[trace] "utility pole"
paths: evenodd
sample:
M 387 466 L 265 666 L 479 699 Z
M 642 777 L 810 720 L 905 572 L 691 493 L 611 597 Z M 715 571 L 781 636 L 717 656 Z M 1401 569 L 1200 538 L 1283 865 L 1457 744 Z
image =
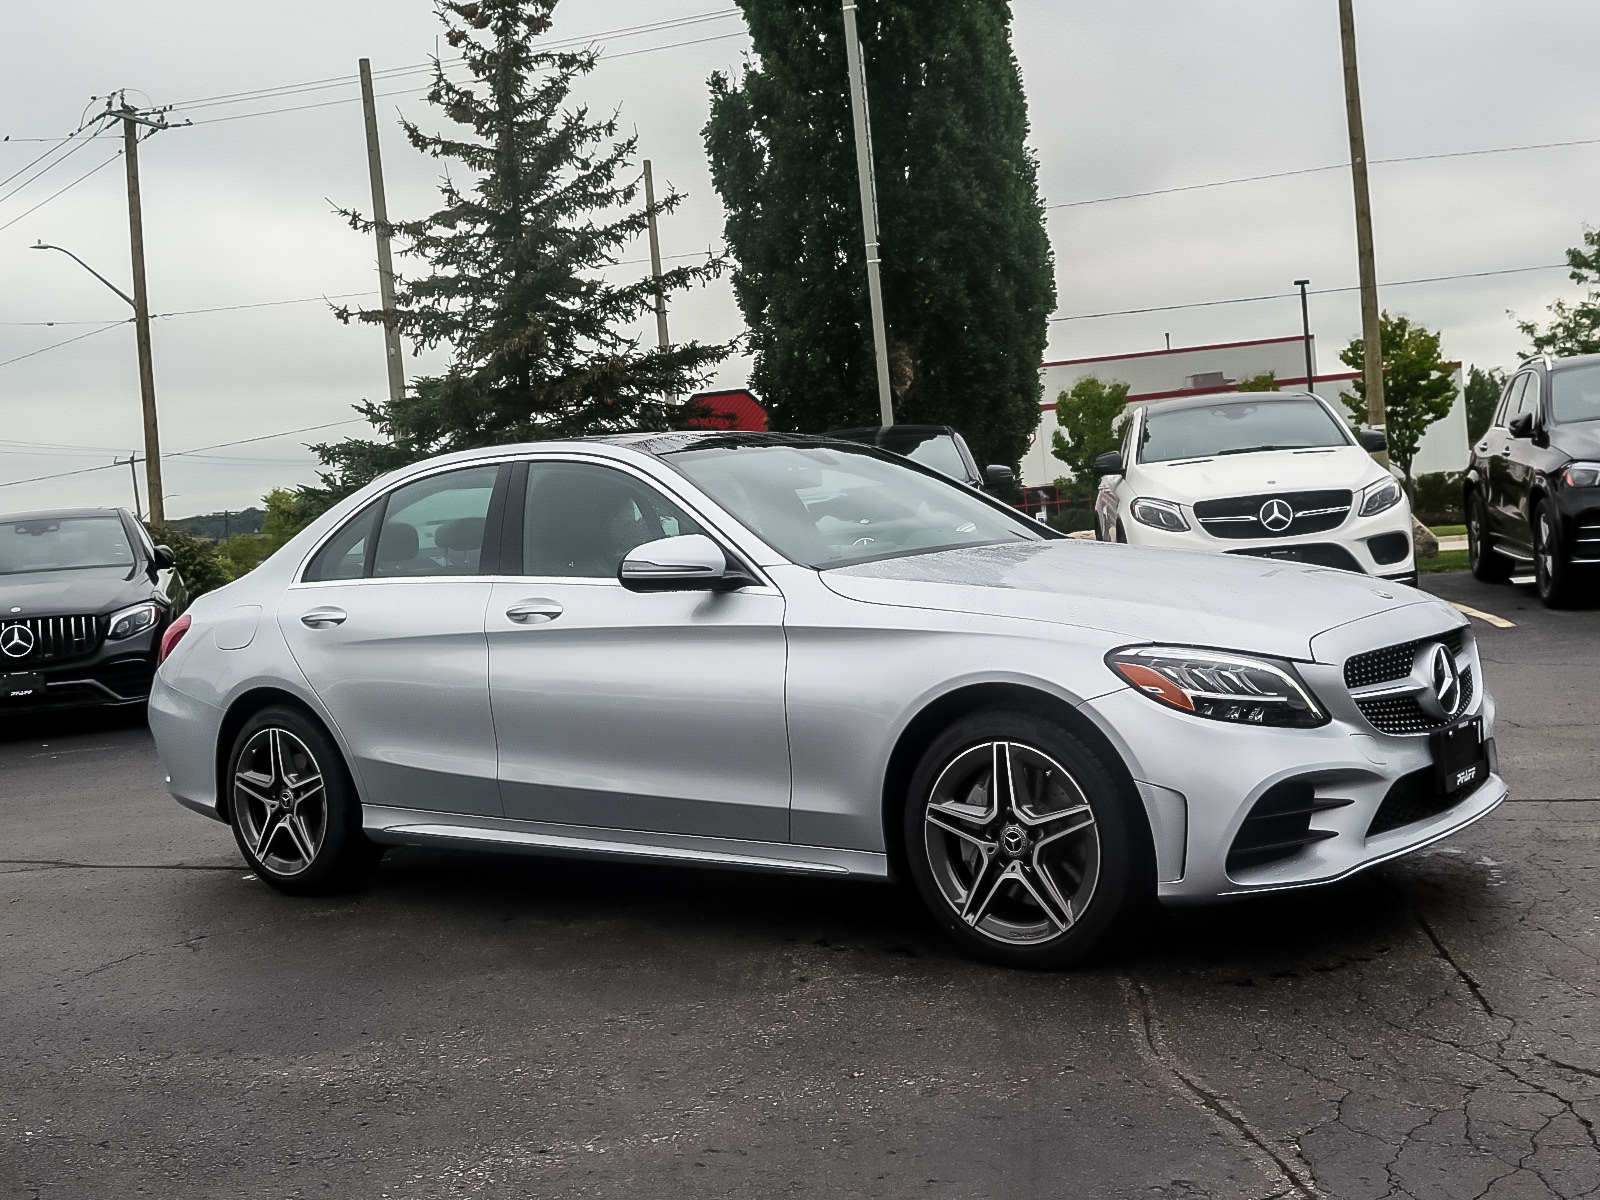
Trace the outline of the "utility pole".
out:
M 648 227 L 648 237 L 652 275 L 655 282 L 655 309 L 659 346 L 663 351 L 670 347 L 664 289 L 662 285 L 662 271 L 653 186 L 652 164 L 650 160 L 644 160 L 643 168 Z M 670 404 L 677 404 L 679 396 L 670 394 L 666 397 Z
M 1306 392 L 1314 392 L 1314 371 L 1311 332 L 1309 327 L 1308 288 L 1310 282 L 1307 278 L 1294 281 L 1300 292 L 1303 327 L 1303 342 L 1306 376 Z
M 140 383 L 146 458 L 147 492 L 151 525 L 165 526 L 164 504 L 157 411 L 154 384 L 137 150 L 140 125 L 155 125 L 124 103 L 119 113 L 123 127 L 130 233 L 137 354 Z
M 403 363 L 399 333 L 396 323 L 397 314 L 388 220 L 380 154 L 374 92 L 369 58 L 360 58 L 359 69 L 365 124 L 365 131 L 377 249 L 380 296 L 383 313 L 389 395 L 391 403 L 399 403 L 404 397 Z
M 130 468 L 135 506 L 135 513 L 136 519 L 142 520 L 142 512 L 138 486 L 138 479 L 136 467 L 137 455 L 130 454 L 127 464 Z M 122 460 L 114 459 L 113 465 L 122 465 Z
M 881 426 L 890 426 L 894 424 L 880 274 L 879 235 L 867 97 L 862 56 L 860 51 L 854 0 L 843 0 L 843 12 L 862 217 L 867 264 L 869 297 L 874 342 Z
M 1380 319 L 1366 153 L 1358 74 L 1353 0 L 1338 0 L 1339 6 L 1344 85 L 1354 193 L 1364 353 L 1363 381 L 1370 427 L 1383 430 L 1386 424 Z M 1383 465 L 1388 466 L 1387 452 L 1377 452 L 1372 456 Z

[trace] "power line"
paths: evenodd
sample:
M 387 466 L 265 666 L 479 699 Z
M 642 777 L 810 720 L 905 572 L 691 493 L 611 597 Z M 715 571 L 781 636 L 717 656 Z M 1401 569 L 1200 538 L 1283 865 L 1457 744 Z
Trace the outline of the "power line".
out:
M 76 186 L 117 160 L 123 153 L 119 149 L 115 154 L 32 207 L 0 226 L 0 231 L 3 231 Z
M 109 323 L 95 329 L 0 362 L 0 368 L 94 336 L 120 326 L 130 324 L 132 319 L 128 318 Z
M 1349 162 L 1297 169 L 1159 189 L 1046 205 L 1046 210 L 1080 207 L 1125 200 L 1165 195 L 1349 169 Z M 1369 160 L 1369 165 L 1384 165 L 1490 155 L 1600 144 L 1600 138 L 1556 142 L 1395 157 Z
M 59 150 L 61 146 L 71 141 L 76 134 L 60 139 L 51 139 L 55 142 L 49 149 L 17 170 L 0 182 L 1 188 Z
M 98 132 L 79 142 L 64 154 L 42 168 L 7 192 L 0 196 L 0 203 L 3 203 L 23 190 L 41 177 L 65 162 L 100 136 Z M 21 171 L 15 173 L 4 182 L 9 183 Z
M 1141 308 L 1050 317 L 1051 323 L 1141 314 L 1286 299 L 1297 297 L 1299 292 L 1286 292 L 1234 298 L 1145 307 Z M 1571 269 L 1568 263 L 1555 264 L 1435 276 L 1389 282 L 1379 285 L 1386 288 L 1559 269 Z M 1360 287 L 1354 285 L 1334 288 L 1312 289 L 1310 295 L 1325 295 L 1358 291 Z

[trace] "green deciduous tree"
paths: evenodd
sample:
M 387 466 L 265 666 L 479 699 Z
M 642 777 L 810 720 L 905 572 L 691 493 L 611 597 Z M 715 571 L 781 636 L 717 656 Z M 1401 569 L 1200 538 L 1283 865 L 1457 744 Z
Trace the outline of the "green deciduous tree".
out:
M 1052 433 L 1052 455 L 1069 466 L 1070 477 L 1055 481 L 1064 499 L 1078 499 L 1093 495 L 1096 488 L 1096 478 L 1093 467 L 1095 457 L 1119 447 L 1129 385 L 1120 382 L 1104 383 L 1093 375 L 1078 380 L 1071 390 L 1060 392 L 1057 397 L 1056 416 L 1059 429 Z
M 1010 37 L 1008 0 L 860 0 L 859 18 L 871 112 L 895 421 L 954 425 L 965 435 L 980 463 L 1018 464 L 1039 418 L 1039 373 L 1054 296 L 1053 267 L 1037 188 L 1035 155 L 1027 148 L 1027 109 Z M 842 18 L 838 0 L 740 0 L 758 58 L 737 77 L 711 76 L 711 118 L 704 131 L 714 181 L 727 209 L 725 240 L 737 266 L 732 280 L 756 356 L 751 385 L 764 398 L 773 428 L 814 432 L 878 422 L 878 405 Z
M 1473 365 L 1469 370 L 1467 379 L 1463 390 L 1466 410 L 1469 442 L 1475 443 L 1488 429 L 1505 384 L 1504 374 L 1498 367 L 1484 371 Z
M 1240 392 L 1277 392 L 1279 387 L 1274 370 L 1255 375 L 1246 377 L 1236 381 L 1236 390 Z
M 216 545 L 212 542 L 174 527 L 148 525 L 147 529 L 154 543 L 166 546 L 173 551 L 176 569 L 192 596 L 198 596 L 222 586 L 234 578 L 218 554 Z
M 1549 306 L 1551 321 L 1542 328 L 1534 321 L 1517 321 L 1518 328 L 1531 342 L 1531 354 L 1549 354 L 1555 356 L 1570 356 L 1600 353 L 1600 229 L 1585 226 L 1582 233 L 1583 245 L 1566 251 L 1572 282 L 1590 288 L 1585 298 L 1571 304 L 1559 298 Z
M 427 272 L 401 277 L 395 325 L 419 349 L 444 345 L 452 352 L 445 375 L 416 381 L 399 402 L 363 403 L 357 409 L 387 436 L 383 442 L 352 440 L 315 447 L 325 466 L 322 488 L 309 491 L 308 504 L 325 504 L 390 468 L 444 451 L 543 438 L 681 426 L 693 413 L 667 397 L 689 393 L 732 348 L 689 341 L 667 349 L 643 349 L 631 329 L 653 309 L 657 285 L 646 272 L 617 283 L 603 274 L 646 229 L 649 215 L 630 167 L 636 139 L 617 140 L 617 115 L 594 119 L 586 107 L 567 105 L 575 81 L 595 66 L 595 50 L 541 51 L 539 41 L 550 28 L 556 0 L 439 0 L 446 40 L 472 78 L 464 83 L 448 79 L 436 60 L 429 100 L 460 132 L 431 133 L 408 121 L 402 124 L 413 147 L 448 164 L 440 189 L 444 207 L 423 219 L 391 223 L 405 254 L 426 264 Z M 716 275 L 720 262 L 668 270 L 660 285 L 667 294 Z M 383 324 L 383 312 L 339 310 L 340 319 Z M 654 205 L 657 216 L 675 210 L 683 196 L 671 190 Z M 355 229 L 369 234 L 375 225 L 352 212 L 343 213 Z
M 1439 333 L 1412 323 L 1410 318 L 1382 313 L 1380 318 L 1388 453 L 1409 481 L 1417 448 L 1426 429 L 1448 413 L 1458 393 L 1453 379 L 1454 365 L 1441 358 Z M 1352 392 L 1340 393 L 1354 420 L 1364 422 L 1367 410 L 1364 380 L 1355 380 Z M 1340 355 L 1341 361 L 1357 371 L 1364 366 L 1364 342 L 1358 337 Z

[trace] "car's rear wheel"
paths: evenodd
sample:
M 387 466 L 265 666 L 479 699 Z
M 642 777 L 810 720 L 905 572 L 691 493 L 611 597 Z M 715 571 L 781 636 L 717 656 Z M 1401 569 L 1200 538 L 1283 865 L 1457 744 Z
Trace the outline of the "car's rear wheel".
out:
M 361 832 L 359 803 L 338 749 L 322 727 L 304 713 L 289 707 L 268 707 L 250 718 L 236 736 L 227 771 L 230 822 L 241 852 L 259 877 L 277 889 L 294 894 L 316 894 L 342 890 L 359 882 L 381 853 Z
M 1486 583 L 1504 583 L 1512 576 L 1512 562 L 1493 549 L 1488 531 L 1488 515 L 1486 505 L 1480 494 L 1474 492 L 1469 500 L 1466 515 L 1469 567 L 1474 577 Z
M 1126 907 L 1132 884 L 1132 841 L 1126 804 L 1111 774 L 1092 749 L 1055 723 L 1021 711 L 989 710 L 961 719 L 929 746 L 912 778 L 905 814 L 904 835 L 911 874 L 928 909 L 956 941 L 980 956 L 1013 967 L 1060 968 L 1086 957 Z
M 1577 569 L 1568 561 L 1561 543 L 1557 522 L 1548 505 L 1541 503 L 1535 508 L 1532 518 L 1536 587 L 1541 599 L 1546 606 L 1554 608 L 1566 607 L 1576 600 L 1580 582 L 1577 576 Z

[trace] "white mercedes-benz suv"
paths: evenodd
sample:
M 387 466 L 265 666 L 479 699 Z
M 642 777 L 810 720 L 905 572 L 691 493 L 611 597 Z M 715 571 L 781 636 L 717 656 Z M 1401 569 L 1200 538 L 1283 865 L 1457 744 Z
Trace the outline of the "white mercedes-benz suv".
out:
M 1097 538 L 1139 545 L 1186 548 L 1302 562 L 1415 583 L 1410 503 L 1398 481 L 1368 453 L 1383 446 L 1381 433 L 1354 434 L 1323 400 L 1307 393 L 1221 393 L 1151 403 L 1130 409 L 1121 450 L 1102 455 L 1095 465 L 1101 480 L 1095 508 Z

